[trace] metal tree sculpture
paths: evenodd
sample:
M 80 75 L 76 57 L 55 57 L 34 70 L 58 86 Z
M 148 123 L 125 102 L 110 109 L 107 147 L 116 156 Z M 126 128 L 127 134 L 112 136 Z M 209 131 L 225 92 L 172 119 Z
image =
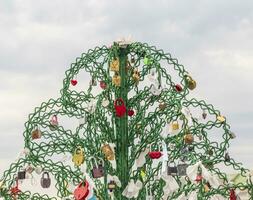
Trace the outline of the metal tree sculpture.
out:
M 52 99 L 36 108 L 34 113 L 29 115 L 29 119 L 25 125 L 25 148 L 22 156 L 5 171 L 1 182 L 0 195 L 7 199 L 58 199 L 56 197 L 21 191 L 17 185 L 21 179 L 31 178 L 33 173 L 42 174 L 41 187 L 49 188 L 51 182 L 49 175 L 53 175 L 56 181 L 57 196 L 61 198 L 86 199 L 183 199 L 189 198 L 202 199 L 217 199 L 236 198 L 235 189 L 246 190 L 252 200 L 253 192 L 251 178 L 244 184 L 231 184 L 226 175 L 217 165 L 221 163 L 232 167 L 244 176 L 248 175 L 248 170 L 243 168 L 240 163 L 235 162 L 228 154 L 229 142 L 235 136 L 227 122 L 225 117 L 211 105 L 202 100 L 188 99 L 187 94 L 196 87 L 196 83 L 182 65 L 168 54 L 142 43 L 126 43 L 122 42 L 116 42 L 110 47 L 98 47 L 83 54 L 72 63 L 70 69 L 66 71 L 60 98 L 56 100 Z M 66 127 L 63 122 L 65 118 L 82 120 L 75 129 Z M 83 92 L 84 83 L 78 92 L 82 78 L 88 77 L 79 75 L 84 71 L 90 75 L 88 90 Z M 217 141 L 209 134 L 213 131 L 220 132 L 221 140 Z M 62 159 L 71 156 L 73 163 Z

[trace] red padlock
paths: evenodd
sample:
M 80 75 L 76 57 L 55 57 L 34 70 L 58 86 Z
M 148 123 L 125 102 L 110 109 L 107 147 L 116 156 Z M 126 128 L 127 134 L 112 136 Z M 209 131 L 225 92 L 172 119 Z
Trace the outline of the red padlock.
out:
M 176 83 L 175 88 L 177 92 L 180 92 L 184 89 L 180 86 L 182 85 L 177 84 Z
M 74 196 L 75 200 L 85 200 L 86 196 L 87 197 L 89 193 L 88 186 L 89 188 L 89 183 L 87 181 L 86 179 L 86 181 L 82 181 L 77 187 L 74 191 Z
M 130 117 L 134 115 L 134 110 L 133 109 L 129 109 L 128 112 L 128 116 L 130 116 Z
M 235 191 L 234 189 L 230 189 L 230 200 L 236 200 L 236 196 Z
M 198 173 L 195 180 L 197 183 L 201 182 L 203 178 L 201 174 L 202 173 Z
M 121 117 L 123 117 L 125 115 L 126 111 L 126 105 L 125 107 L 124 102 L 122 98 L 119 98 L 115 100 L 114 105 L 116 113 L 116 116 Z
M 149 152 L 148 154 L 151 159 L 159 159 L 162 155 L 163 154 L 159 151 L 151 151 L 153 152 Z
M 17 194 L 21 192 L 21 191 L 18 187 L 18 180 L 16 177 L 16 186 L 12 187 L 10 190 L 11 196 L 12 194 L 15 198 L 16 195 L 19 195 Z

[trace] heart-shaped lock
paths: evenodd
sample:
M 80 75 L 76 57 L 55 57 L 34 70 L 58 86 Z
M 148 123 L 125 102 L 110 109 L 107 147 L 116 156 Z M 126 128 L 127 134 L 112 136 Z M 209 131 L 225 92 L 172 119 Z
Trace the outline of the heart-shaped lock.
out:
M 122 98 L 119 98 L 115 100 L 114 105 L 116 113 L 116 116 L 119 117 L 123 117 L 125 115 L 126 111 L 126 105 L 125 107 L 124 102 Z
M 150 148 L 150 152 L 148 154 L 151 159 L 158 159 L 163 155 L 161 151 L 161 145 L 159 142 L 158 146 L 158 150 L 154 151 L 151 150 L 153 145 L 156 143 L 151 143 Z
M 109 100 L 107 99 L 103 99 L 101 104 L 102 104 L 103 107 L 107 107 L 109 104 Z
M 89 193 L 89 182 L 88 184 L 87 180 L 83 181 L 77 186 L 77 187 L 74 191 L 74 196 L 75 200 L 85 200 L 86 196 L 87 197 Z
M 104 81 L 100 81 L 100 86 L 102 89 L 106 89 L 107 85 Z
M 78 81 L 76 79 L 72 79 L 71 82 L 71 83 L 73 86 L 77 85 Z

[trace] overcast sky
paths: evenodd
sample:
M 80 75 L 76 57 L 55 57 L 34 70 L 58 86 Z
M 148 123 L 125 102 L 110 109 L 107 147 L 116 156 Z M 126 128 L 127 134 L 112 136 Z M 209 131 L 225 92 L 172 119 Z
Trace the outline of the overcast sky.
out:
M 0 173 L 13 161 L 23 145 L 23 125 L 34 108 L 51 97 L 59 97 L 59 91 L 62 87 L 62 81 L 64 77 L 64 73 L 77 56 L 91 48 L 104 44 L 108 45 L 118 38 L 131 35 L 134 41 L 146 42 L 170 53 L 179 60 L 198 82 L 198 86 L 192 95 L 211 103 L 227 117 L 233 131 L 237 134 L 237 138 L 231 142 L 230 154 L 237 160 L 243 162 L 246 167 L 253 169 L 253 105 L 253 78 L 253 0 L 184 0 L 161 0 L 154 1 L 144 0 L 140 1 L 134 0 L 123 1 L 99 0 L 0 0 L 0 111 Z

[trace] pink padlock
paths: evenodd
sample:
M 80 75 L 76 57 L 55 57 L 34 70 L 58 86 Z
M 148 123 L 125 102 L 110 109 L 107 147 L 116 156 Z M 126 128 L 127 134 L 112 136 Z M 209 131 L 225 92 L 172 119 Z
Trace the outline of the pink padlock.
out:
M 52 129 L 52 131 L 57 129 L 59 122 L 58 124 L 58 120 L 57 115 L 53 115 L 50 121 L 50 126 L 49 127 L 51 131 Z

